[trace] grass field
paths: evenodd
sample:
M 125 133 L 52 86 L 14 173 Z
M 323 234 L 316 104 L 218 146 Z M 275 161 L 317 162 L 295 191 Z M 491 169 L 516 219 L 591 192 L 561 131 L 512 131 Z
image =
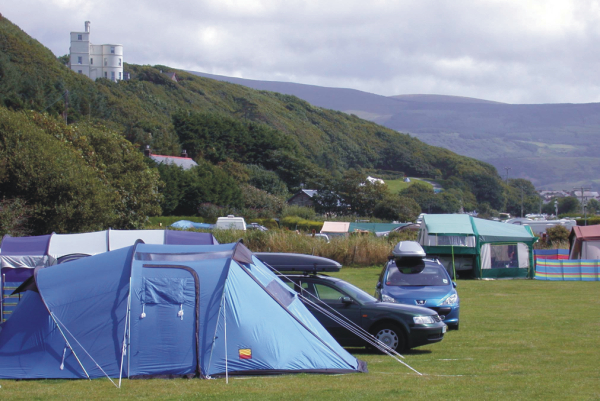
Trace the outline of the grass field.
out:
M 228 385 L 224 380 L 125 380 L 121 389 L 117 389 L 105 379 L 93 380 L 0 381 L 0 399 L 105 399 L 109 398 L 190 399 L 313 399 L 317 400 L 366 399 L 492 399 L 574 399 L 600 399 L 600 282 L 546 282 L 530 280 L 501 280 L 496 281 L 458 281 L 458 289 L 461 300 L 461 327 L 459 331 L 450 331 L 441 343 L 419 348 L 406 354 L 406 362 L 424 375 L 420 377 L 390 358 L 360 349 L 351 350 L 357 357 L 368 362 L 369 373 L 344 375 L 298 375 L 230 378 Z M 345 268 L 337 275 L 373 293 L 380 267 L 365 268 Z
M 386 180 L 385 182 L 387 185 L 390 192 L 396 194 L 398 193 L 409 186 L 413 184 L 405 182 L 403 179 L 398 179 L 396 180 Z

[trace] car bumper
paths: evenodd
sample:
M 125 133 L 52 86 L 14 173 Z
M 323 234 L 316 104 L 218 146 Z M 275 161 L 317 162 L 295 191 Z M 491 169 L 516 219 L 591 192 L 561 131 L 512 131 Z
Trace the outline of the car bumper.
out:
M 415 325 L 410 328 L 411 332 L 409 341 L 410 341 L 409 347 L 412 348 L 434 343 L 438 342 L 442 340 L 447 329 L 447 325 L 443 322 L 427 325 Z
M 440 307 L 430 307 L 434 310 L 443 318 L 443 322 L 449 325 L 455 325 L 459 323 L 459 314 L 460 306 L 444 306 Z

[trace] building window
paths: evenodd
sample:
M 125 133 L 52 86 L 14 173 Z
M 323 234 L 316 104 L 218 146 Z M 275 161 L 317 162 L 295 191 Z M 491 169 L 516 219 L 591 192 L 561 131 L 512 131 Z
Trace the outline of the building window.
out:
M 122 60 L 123 59 L 119 58 L 119 64 L 117 65 L 122 66 Z
M 105 76 L 103 77 L 108 78 L 108 74 L 105 70 L 104 75 Z
M 82 64 L 82 60 L 83 62 L 82 57 L 82 56 L 78 56 L 78 64 Z
M 90 64 L 93 65 L 93 58 L 90 58 Z
M 110 50 L 111 54 L 115 54 L 115 47 L 113 46 L 111 46 Z
M 83 74 L 83 71 L 82 70 L 78 70 L 79 75 L 80 74 Z
M 104 66 L 107 66 L 107 58 L 104 58 Z
M 114 81 L 115 81 L 115 72 L 113 71 L 111 71 L 111 80 Z
M 82 35 L 83 34 L 78 34 L 77 39 L 78 40 L 80 41 L 83 40 Z
M 122 80 L 122 72 L 119 72 L 119 80 Z

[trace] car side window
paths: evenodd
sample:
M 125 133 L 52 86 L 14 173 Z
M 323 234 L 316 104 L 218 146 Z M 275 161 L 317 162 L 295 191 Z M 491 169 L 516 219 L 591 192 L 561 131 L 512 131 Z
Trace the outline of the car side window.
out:
M 307 292 L 313 295 L 314 296 L 316 296 L 314 286 L 313 288 L 313 284 L 308 282 L 302 281 L 300 284 L 300 288 L 296 289 L 300 292 L 301 291 L 302 293 Z M 311 298 L 309 295 L 308 298 Z
M 346 295 L 335 289 L 331 287 L 324 285 L 315 283 L 314 286 L 315 286 L 316 294 L 321 300 L 326 301 L 338 301 L 342 297 Z

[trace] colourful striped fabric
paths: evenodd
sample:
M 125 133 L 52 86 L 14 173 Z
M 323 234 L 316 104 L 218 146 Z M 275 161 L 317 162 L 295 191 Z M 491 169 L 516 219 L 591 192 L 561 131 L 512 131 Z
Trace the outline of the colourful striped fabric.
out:
M 539 280 L 558 281 L 600 281 L 600 260 L 564 260 L 538 259 L 536 262 L 536 270 L 535 279 Z
M 535 250 L 534 253 L 535 259 L 552 259 L 557 260 L 555 259 L 563 260 L 569 258 L 569 250 L 563 249 L 550 249 L 548 250 Z

